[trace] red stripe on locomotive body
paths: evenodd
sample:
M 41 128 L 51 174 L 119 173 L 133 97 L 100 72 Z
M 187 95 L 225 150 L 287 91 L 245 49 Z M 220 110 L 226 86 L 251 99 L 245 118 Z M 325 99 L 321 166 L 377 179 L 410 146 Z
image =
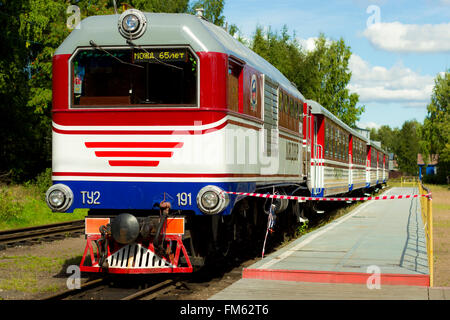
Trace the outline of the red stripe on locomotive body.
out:
M 249 174 L 216 173 L 208 174 L 210 173 L 139 173 L 101 172 L 53 172 L 52 174 L 53 176 L 94 177 L 139 177 L 170 178 L 259 178 L 263 177 L 280 178 L 299 178 L 299 175 L 287 175 L 279 174 L 271 175 Z
M 221 129 L 225 127 L 228 124 L 226 120 L 225 122 L 215 127 L 209 129 L 197 130 L 64 130 L 53 127 L 53 129 L 56 133 L 65 134 L 90 135 L 90 134 L 101 135 L 195 135 L 211 133 Z
M 88 148 L 180 148 L 185 144 L 182 142 L 86 142 L 85 145 Z
M 98 157 L 156 157 L 169 158 L 173 156 L 173 152 L 163 151 L 96 151 L 95 154 Z
M 137 166 L 152 167 L 156 167 L 159 165 L 159 161 L 143 161 L 119 160 L 110 160 L 109 163 L 112 166 L 122 166 L 120 167 L 127 166 L 133 166 L 131 167 Z

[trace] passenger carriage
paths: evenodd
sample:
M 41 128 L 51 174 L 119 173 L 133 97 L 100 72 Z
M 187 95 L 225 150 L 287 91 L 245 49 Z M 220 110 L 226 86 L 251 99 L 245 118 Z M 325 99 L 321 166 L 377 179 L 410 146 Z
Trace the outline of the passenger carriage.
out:
M 307 104 L 311 107 L 312 117 L 312 137 L 311 141 L 312 150 L 312 154 L 309 183 L 312 195 L 319 196 L 326 196 L 346 193 L 356 189 L 364 188 L 366 184 L 365 171 L 366 144 L 368 140 L 356 131 L 348 126 L 326 109 L 316 102 L 311 100 L 307 100 Z

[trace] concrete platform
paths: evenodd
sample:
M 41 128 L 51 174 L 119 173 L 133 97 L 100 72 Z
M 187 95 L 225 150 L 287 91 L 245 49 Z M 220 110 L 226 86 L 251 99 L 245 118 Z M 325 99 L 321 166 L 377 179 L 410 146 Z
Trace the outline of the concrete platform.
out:
M 391 295 L 397 300 L 403 295 L 398 292 L 405 292 L 405 297 L 416 299 L 429 299 L 429 275 L 426 243 L 420 209 L 420 200 L 414 198 L 397 200 L 373 200 L 362 204 L 353 211 L 317 230 L 301 237 L 282 249 L 269 255 L 253 265 L 243 270 L 243 279 L 211 298 L 216 299 L 269 299 L 270 294 L 276 299 L 290 299 L 293 295 L 303 299 L 309 291 L 309 299 L 317 295 L 326 300 L 328 291 L 331 299 L 345 298 L 336 292 L 349 292 L 348 297 L 365 298 L 362 292 L 366 293 L 368 299 L 373 299 L 380 295 L 385 298 Z M 383 195 L 402 195 L 415 194 L 419 191 L 414 188 L 392 188 Z M 446 288 L 431 294 L 436 297 L 447 298 Z M 416 286 L 407 289 L 407 286 Z
M 370 289 L 364 284 L 334 283 L 318 283 L 270 280 L 250 279 L 242 279 L 211 297 L 209 300 L 450 300 L 450 288 L 434 288 L 415 286 L 389 285 L 381 285 L 377 290 L 376 288 Z

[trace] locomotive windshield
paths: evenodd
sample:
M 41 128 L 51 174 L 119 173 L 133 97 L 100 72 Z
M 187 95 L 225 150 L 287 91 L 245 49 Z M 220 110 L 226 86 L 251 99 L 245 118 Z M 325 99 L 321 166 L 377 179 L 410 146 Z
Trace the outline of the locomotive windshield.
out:
M 188 48 L 152 49 L 86 49 L 78 51 L 72 60 L 72 107 L 94 107 L 99 106 L 103 107 L 146 106 L 197 106 L 197 59 Z

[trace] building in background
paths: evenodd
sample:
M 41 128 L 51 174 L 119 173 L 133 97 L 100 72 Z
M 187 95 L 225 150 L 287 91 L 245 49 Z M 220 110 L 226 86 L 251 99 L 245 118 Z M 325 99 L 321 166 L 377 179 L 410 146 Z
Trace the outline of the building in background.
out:
M 422 181 L 422 175 L 436 175 L 437 173 L 438 168 L 439 156 L 438 154 L 433 154 L 428 156 L 427 163 L 425 163 L 423 159 L 422 154 L 418 154 L 417 159 L 417 163 L 419 167 L 419 177 Z

